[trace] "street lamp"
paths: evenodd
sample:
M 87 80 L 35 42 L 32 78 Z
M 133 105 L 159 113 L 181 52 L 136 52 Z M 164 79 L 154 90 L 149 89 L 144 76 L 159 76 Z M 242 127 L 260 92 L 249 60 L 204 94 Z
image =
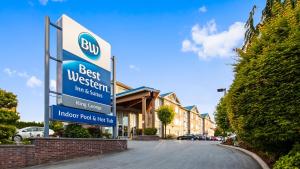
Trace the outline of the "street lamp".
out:
M 224 97 L 226 94 L 226 88 L 220 88 L 216 90 L 218 91 L 216 92 L 224 92 Z

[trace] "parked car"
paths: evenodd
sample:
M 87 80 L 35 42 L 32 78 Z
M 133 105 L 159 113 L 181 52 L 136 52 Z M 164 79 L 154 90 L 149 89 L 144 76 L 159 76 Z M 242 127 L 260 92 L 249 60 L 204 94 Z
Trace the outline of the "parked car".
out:
M 205 140 L 207 138 L 203 135 L 199 134 L 198 135 L 194 135 L 199 139 L 197 140 Z
M 178 135 L 177 140 L 198 140 L 198 137 L 192 134 L 185 134 L 187 135 L 179 136 Z
M 24 140 L 22 139 L 28 138 L 43 137 L 44 129 L 44 127 L 39 127 L 34 126 L 30 127 L 26 127 L 21 129 L 18 129 L 16 133 L 13 137 L 13 140 L 18 142 L 19 141 Z M 50 129 L 49 130 L 49 135 L 53 135 L 54 133 L 54 131 Z
M 212 141 L 218 141 L 218 138 L 214 136 L 211 136 L 210 139 Z

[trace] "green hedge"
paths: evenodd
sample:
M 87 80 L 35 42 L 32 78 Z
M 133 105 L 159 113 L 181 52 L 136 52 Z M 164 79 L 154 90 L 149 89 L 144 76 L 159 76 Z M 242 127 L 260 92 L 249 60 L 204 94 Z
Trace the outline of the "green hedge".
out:
M 157 129 L 155 128 L 145 128 L 144 130 L 144 134 L 147 135 L 156 135 L 157 131 Z
M 17 121 L 15 124 L 15 126 L 19 129 L 27 127 L 34 126 L 42 127 L 45 125 L 41 122 L 34 122 L 36 121 L 31 122 Z
M 0 140 L 7 140 L 11 138 L 15 133 L 16 131 L 16 127 L 11 125 L 4 125 L 0 124 Z
M 90 138 L 91 136 L 88 130 L 89 129 L 84 128 L 80 125 L 74 124 L 69 124 L 66 128 L 65 133 L 64 131 L 64 135 L 65 137 L 74 138 Z

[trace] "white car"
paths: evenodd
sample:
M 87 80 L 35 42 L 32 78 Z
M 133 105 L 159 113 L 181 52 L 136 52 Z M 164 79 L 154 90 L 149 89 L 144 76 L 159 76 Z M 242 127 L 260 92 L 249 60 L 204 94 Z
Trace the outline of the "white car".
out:
M 19 142 L 23 139 L 28 138 L 43 137 L 44 133 L 44 127 L 40 127 L 32 126 L 33 127 L 28 127 L 20 129 L 18 129 L 16 133 L 13 137 L 13 140 L 17 142 Z M 54 131 L 50 129 L 49 130 L 49 135 L 53 135 L 54 133 Z

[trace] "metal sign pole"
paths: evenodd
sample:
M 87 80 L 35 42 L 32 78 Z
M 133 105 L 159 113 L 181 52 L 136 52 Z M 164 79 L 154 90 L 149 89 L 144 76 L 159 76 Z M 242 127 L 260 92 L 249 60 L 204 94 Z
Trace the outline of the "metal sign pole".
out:
M 113 67 L 113 92 L 112 90 L 113 94 L 113 106 L 112 104 L 113 112 L 113 116 L 117 117 L 116 116 L 116 59 L 114 55 L 112 58 L 113 65 L 112 63 Z M 117 121 L 115 125 L 113 128 L 113 137 L 114 139 L 117 138 Z
M 45 66 L 44 75 L 44 112 L 44 137 L 49 137 L 49 57 L 50 51 L 49 53 L 50 39 L 50 20 L 48 16 L 46 16 L 45 19 L 45 56 L 44 61 Z

